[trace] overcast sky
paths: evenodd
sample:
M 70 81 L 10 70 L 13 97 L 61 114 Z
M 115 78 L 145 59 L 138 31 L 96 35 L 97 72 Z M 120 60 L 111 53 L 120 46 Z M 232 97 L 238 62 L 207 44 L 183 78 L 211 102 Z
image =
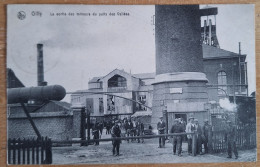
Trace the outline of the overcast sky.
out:
M 44 57 L 45 79 L 49 85 L 58 84 L 64 86 L 68 93 L 69 92 L 88 88 L 88 82 L 92 77 L 105 75 L 116 68 L 123 69 L 127 72 L 138 73 L 155 72 L 155 44 L 154 27 L 152 24 L 152 19 L 155 11 L 154 6 L 115 6 L 67 5 L 8 5 L 8 12 L 7 53 L 7 67 L 13 69 L 17 77 L 27 86 L 37 86 L 37 56 L 36 43 L 44 43 Z M 255 58 L 254 5 L 209 5 L 218 7 L 217 24 L 217 35 L 221 48 L 230 51 L 238 53 L 238 42 L 242 43 L 242 54 L 247 54 L 249 86 L 249 92 L 255 91 Z M 18 19 L 17 13 L 23 10 L 26 16 L 23 20 Z M 76 16 L 77 13 L 92 14 L 89 16 Z M 129 13 L 129 16 L 119 16 L 118 13 Z M 57 16 L 56 13 L 66 13 L 66 16 L 63 15 Z M 107 13 L 107 16 L 99 16 L 99 13 Z M 115 16 L 109 16 L 109 13 L 115 13 Z M 74 16 L 69 16 L 68 13 L 74 13 Z M 95 12 L 97 16 L 92 15 Z M 54 16 L 50 15 L 54 12 Z

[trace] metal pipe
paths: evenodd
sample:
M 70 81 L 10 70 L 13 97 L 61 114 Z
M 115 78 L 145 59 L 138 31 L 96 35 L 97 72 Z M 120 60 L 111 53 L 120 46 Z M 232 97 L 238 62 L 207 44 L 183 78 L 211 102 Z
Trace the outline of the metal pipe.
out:
M 21 103 L 26 103 L 30 100 L 38 100 L 42 101 L 57 100 L 57 101 L 61 100 L 65 97 L 66 93 L 66 89 L 59 85 L 53 85 L 51 86 L 47 86 L 31 87 L 13 88 L 7 89 L 8 104 Z

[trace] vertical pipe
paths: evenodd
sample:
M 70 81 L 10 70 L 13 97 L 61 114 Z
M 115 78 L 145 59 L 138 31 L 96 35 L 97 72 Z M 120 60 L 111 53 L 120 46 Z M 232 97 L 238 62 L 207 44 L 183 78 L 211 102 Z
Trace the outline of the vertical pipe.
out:
M 43 44 L 37 44 L 37 72 L 38 86 L 42 86 L 44 79 L 44 73 L 43 58 Z
M 203 43 L 207 44 L 205 43 L 207 43 L 206 40 L 206 31 L 207 23 L 205 19 L 204 22 L 204 30 L 203 39 Z
M 212 44 L 211 40 L 212 36 L 212 32 L 211 27 L 212 29 L 212 23 L 210 18 L 209 21 L 209 43 L 210 47 Z

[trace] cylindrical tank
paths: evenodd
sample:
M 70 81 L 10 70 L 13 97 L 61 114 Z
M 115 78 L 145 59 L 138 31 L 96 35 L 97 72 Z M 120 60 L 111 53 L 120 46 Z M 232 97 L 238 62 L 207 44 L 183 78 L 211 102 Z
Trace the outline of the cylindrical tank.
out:
M 51 86 L 47 86 L 29 87 L 15 88 L 7 89 L 7 92 L 8 104 L 19 103 L 27 103 L 29 99 L 30 100 L 38 100 L 42 101 L 55 100 L 59 101 L 61 100 L 65 97 L 66 93 L 66 92 L 65 88 L 59 85 L 49 85 Z
M 203 64 L 202 47 L 200 44 L 201 35 L 200 28 L 200 14 L 199 5 L 155 5 L 155 31 L 156 53 L 156 75 L 167 73 L 180 72 L 203 72 Z

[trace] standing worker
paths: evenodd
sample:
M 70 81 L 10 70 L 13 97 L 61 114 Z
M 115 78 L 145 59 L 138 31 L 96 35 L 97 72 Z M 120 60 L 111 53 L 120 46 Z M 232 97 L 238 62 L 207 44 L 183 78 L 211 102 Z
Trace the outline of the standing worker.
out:
M 127 119 L 126 121 L 125 128 L 127 137 L 129 137 L 131 135 L 131 131 L 133 127 L 133 125 L 130 119 L 129 122 Z M 129 139 L 127 139 L 128 144 L 129 143 Z
M 197 148 L 196 146 L 197 150 L 196 148 L 196 153 L 202 155 L 202 129 L 200 125 L 199 124 L 198 119 L 195 119 L 194 122 L 195 122 L 195 126 L 197 134 L 197 139 L 196 144 Z
M 119 125 L 118 126 L 119 121 L 117 120 L 116 119 L 115 124 L 112 128 L 111 133 L 112 138 L 120 138 L 118 139 L 113 139 L 112 142 L 113 146 L 112 153 L 113 151 L 113 156 L 119 156 L 119 150 L 121 141 L 120 139 L 121 135 L 121 131 Z
M 182 147 L 181 149 L 182 145 L 182 135 L 175 135 L 177 136 L 173 136 L 173 153 L 175 156 L 176 152 L 176 147 L 177 149 L 178 156 L 183 156 L 181 155 Z M 185 130 L 181 123 L 178 119 L 175 119 L 174 123 L 170 131 L 170 133 L 181 133 L 185 131 Z
M 164 121 L 163 122 L 163 118 L 161 115 L 160 120 L 157 125 L 158 134 L 164 134 L 165 132 L 166 125 Z M 165 147 L 165 137 L 159 137 L 159 147 L 157 148 L 161 148 Z
M 227 121 L 228 125 L 226 129 L 226 135 L 225 135 L 228 146 L 228 157 L 226 158 L 232 158 L 232 150 L 233 150 L 235 157 L 235 159 L 238 159 L 238 154 L 236 146 L 236 127 L 232 125 L 232 122 L 231 121 Z
M 204 123 L 202 130 L 202 142 L 204 146 L 205 152 L 203 153 L 207 154 L 208 152 L 208 145 L 209 137 L 212 137 L 210 136 L 209 136 L 209 132 L 212 131 L 212 128 L 209 124 L 209 122 L 207 118 L 206 120 L 205 118 Z
M 99 127 L 97 122 L 96 122 L 93 127 L 92 130 L 93 139 L 96 140 L 94 139 L 99 139 Z M 99 145 L 99 141 L 96 141 L 94 145 Z
M 144 125 L 139 119 L 137 122 L 137 136 L 143 136 L 144 134 Z M 144 138 L 141 138 L 142 143 L 144 143 Z M 140 139 L 138 137 L 138 143 L 140 143 Z
M 192 133 L 196 130 L 195 128 L 194 121 L 194 117 L 191 117 L 187 120 L 189 121 L 186 127 L 186 133 Z M 188 154 L 191 155 L 192 153 L 192 135 L 190 134 L 187 135 L 188 145 Z

